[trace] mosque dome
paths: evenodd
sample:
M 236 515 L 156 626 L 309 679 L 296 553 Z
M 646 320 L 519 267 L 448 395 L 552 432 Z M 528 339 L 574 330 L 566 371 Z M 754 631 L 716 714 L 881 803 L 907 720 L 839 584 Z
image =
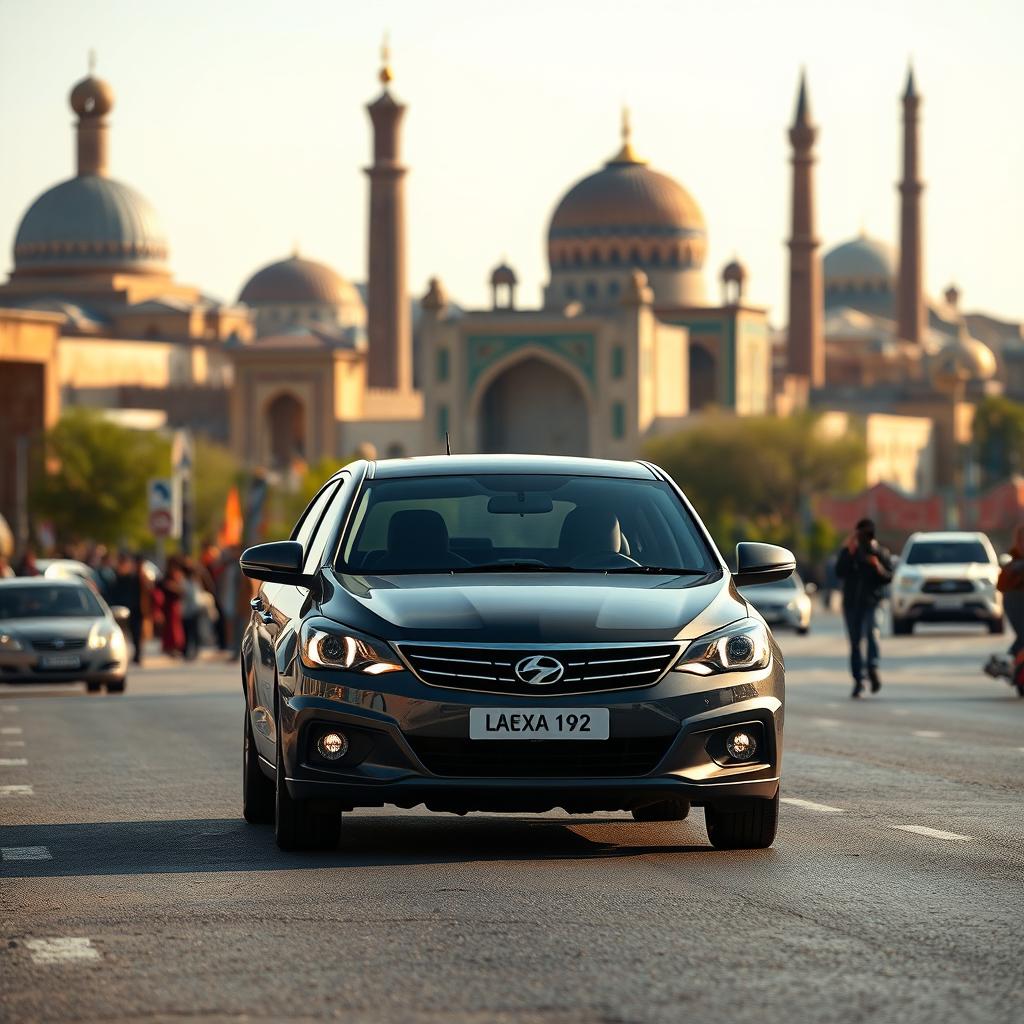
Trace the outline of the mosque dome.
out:
M 517 284 L 517 277 L 513 269 L 506 263 L 502 262 L 492 270 L 490 281 L 493 286 L 503 285 L 514 286 Z
M 168 248 L 166 237 L 153 207 L 137 190 L 113 179 L 97 175 L 86 175 L 69 179 L 44 192 L 28 209 L 17 231 L 14 248 L 15 271 L 20 274 L 114 270 L 142 272 L 165 271 Z
M 239 297 L 240 302 L 253 306 L 285 304 L 342 306 L 352 304 L 362 305 L 362 301 L 356 288 L 330 267 L 320 262 L 294 255 L 288 258 L 265 266 L 252 275 L 243 287 Z
M 985 382 L 996 376 L 998 365 L 994 352 L 983 342 L 970 336 L 965 324 L 961 322 L 958 334 L 939 350 L 932 359 L 931 368 L 932 378 L 939 387 L 947 389 L 958 384 Z
M 584 298 L 592 298 L 591 287 L 599 287 L 593 273 L 631 267 L 644 268 L 660 302 L 687 302 L 702 299 L 703 285 L 699 278 L 706 251 L 706 229 L 703 215 L 694 197 L 672 177 L 651 168 L 632 148 L 628 121 L 624 121 L 622 149 L 599 170 L 576 183 L 561 199 L 553 212 L 548 231 L 548 250 L 554 298 L 575 298 L 576 277 L 580 277 Z M 564 277 L 563 292 L 555 285 L 555 277 Z M 617 285 L 610 288 L 608 294 L 617 298 Z
M 862 234 L 858 237 L 837 246 L 825 254 L 823 264 L 825 288 L 880 289 L 888 290 L 892 288 L 896 273 L 896 259 L 893 250 L 885 243 Z

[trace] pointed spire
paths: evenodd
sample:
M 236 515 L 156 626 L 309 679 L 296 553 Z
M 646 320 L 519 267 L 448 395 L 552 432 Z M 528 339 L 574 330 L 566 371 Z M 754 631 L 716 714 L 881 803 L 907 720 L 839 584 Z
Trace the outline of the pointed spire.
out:
M 88 72 L 91 77 L 95 74 L 96 66 L 96 49 L 90 48 L 88 52 Z
M 794 127 L 799 126 L 809 126 L 811 123 L 811 114 L 806 77 L 806 68 L 801 68 L 798 94 L 795 114 L 794 119 Z
M 913 99 L 917 99 L 918 97 L 913 66 L 912 62 L 908 62 L 908 71 L 905 90 L 903 97 L 904 100 Z
M 631 139 L 632 132 L 630 111 L 627 105 L 623 105 L 621 113 L 621 125 L 620 130 L 622 143 L 618 152 L 608 163 L 609 165 L 624 164 L 642 164 L 647 162 L 638 156 L 632 144 Z
M 390 62 L 390 54 L 389 37 L 387 32 L 384 33 L 380 51 L 381 67 L 378 76 L 380 82 L 386 88 L 393 79 L 393 72 Z

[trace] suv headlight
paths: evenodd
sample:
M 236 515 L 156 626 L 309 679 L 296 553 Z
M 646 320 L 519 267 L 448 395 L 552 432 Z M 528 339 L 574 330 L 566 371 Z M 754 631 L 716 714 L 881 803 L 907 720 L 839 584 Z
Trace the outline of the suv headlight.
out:
M 898 590 L 903 591 L 910 591 L 918 589 L 922 580 L 919 576 L 904 575 L 898 578 L 896 584 Z
M 301 626 L 299 648 L 300 660 L 306 667 L 316 669 L 328 668 L 343 669 L 371 675 L 376 675 L 403 670 L 404 666 L 397 662 L 387 647 L 382 643 L 364 635 L 352 632 L 339 625 L 335 627 L 324 623 L 317 625 L 307 622 Z
M 0 632 L 0 651 L 10 652 L 21 651 L 25 649 L 20 640 L 8 633 Z
M 768 665 L 771 657 L 771 651 L 767 628 L 760 620 L 746 618 L 691 642 L 673 670 L 701 675 L 708 675 L 727 671 L 760 669 Z

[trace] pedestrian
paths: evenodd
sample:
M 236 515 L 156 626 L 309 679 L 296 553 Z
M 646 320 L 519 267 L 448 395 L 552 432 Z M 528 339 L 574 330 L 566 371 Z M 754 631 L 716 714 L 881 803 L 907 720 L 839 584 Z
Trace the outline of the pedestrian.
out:
M 115 567 L 115 573 L 109 591 L 109 604 L 126 607 L 129 612 L 128 629 L 133 646 L 133 662 L 138 665 L 142 665 L 143 631 L 143 622 L 141 580 L 137 558 L 126 552 L 120 552 Z
M 36 563 L 36 556 L 35 549 L 29 545 L 25 550 L 17 570 L 17 575 L 24 577 L 32 577 L 42 575 Z
M 195 565 L 191 559 L 185 559 L 183 565 L 181 612 L 184 632 L 184 656 L 186 660 L 192 660 L 198 655 L 201 620 L 204 610 L 201 598 L 201 587 Z
M 842 580 L 842 597 L 843 613 L 850 644 L 850 668 L 854 683 L 852 698 L 859 698 L 864 690 L 863 684 L 865 664 L 862 648 L 866 645 L 866 670 L 872 693 L 877 693 L 881 686 L 879 671 L 880 651 L 879 607 L 884 597 L 885 587 L 892 580 L 893 568 L 890 553 L 876 539 L 874 522 L 869 519 L 861 519 L 838 553 L 835 570 L 838 578 Z
M 216 643 L 219 650 L 225 651 L 229 649 L 227 634 L 228 625 L 224 606 L 221 600 L 221 581 L 225 568 L 224 558 L 220 549 L 209 539 L 205 539 L 200 553 L 201 581 L 204 587 L 212 597 L 214 605 L 214 614 L 210 615 L 215 634 Z
M 1014 531 L 1012 545 L 1009 552 L 1011 560 L 1003 566 L 998 577 L 997 588 L 1003 595 L 1004 610 L 1014 632 L 1014 638 L 1009 650 L 1011 662 L 1011 682 L 1024 697 L 1024 523 L 1017 525 Z
M 183 654 L 185 647 L 185 638 L 182 611 L 182 601 L 184 589 L 184 573 L 181 563 L 175 556 L 168 559 L 164 575 L 158 586 L 158 590 L 161 596 L 161 608 L 163 624 L 161 639 L 162 650 L 171 657 Z

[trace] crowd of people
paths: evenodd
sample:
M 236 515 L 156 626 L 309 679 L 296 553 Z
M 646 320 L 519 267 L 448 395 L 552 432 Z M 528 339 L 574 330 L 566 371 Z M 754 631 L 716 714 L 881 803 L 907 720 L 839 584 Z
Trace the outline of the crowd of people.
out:
M 192 661 L 203 647 L 219 650 L 232 657 L 237 655 L 244 627 L 250 616 L 249 601 L 253 595 L 252 583 L 239 571 L 237 547 L 222 549 L 211 541 L 205 541 L 198 558 L 175 554 L 168 556 L 162 571 L 155 563 L 132 551 L 113 551 L 101 544 L 72 544 L 50 558 L 41 559 L 31 547 L 14 566 L 0 556 L 0 576 L 39 576 L 52 565 L 63 575 L 77 575 L 78 565 L 87 571 L 81 574 L 111 606 L 123 606 L 130 612 L 126 629 L 132 642 L 134 663 L 142 664 L 148 641 L 158 639 L 163 654 Z

